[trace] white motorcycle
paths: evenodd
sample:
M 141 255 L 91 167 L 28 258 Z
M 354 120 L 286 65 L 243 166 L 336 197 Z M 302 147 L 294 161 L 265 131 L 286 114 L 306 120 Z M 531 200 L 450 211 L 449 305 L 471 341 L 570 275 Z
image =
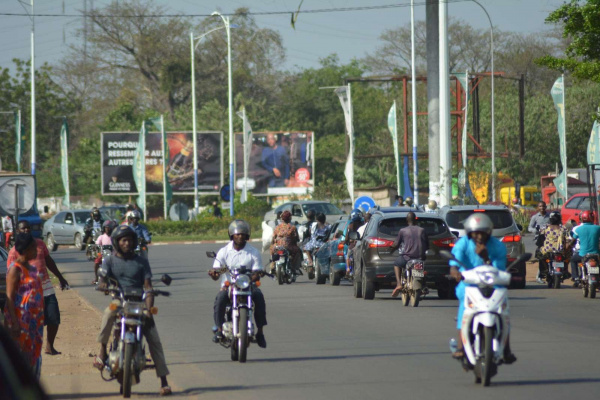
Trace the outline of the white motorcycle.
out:
M 465 307 L 462 324 L 461 333 L 465 357 L 460 360 L 465 370 L 473 370 L 475 375 L 475 383 L 480 383 L 484 386 L 488 386 L 491 378 L 497 373 L 497 367 L 504 362 L 504 352 L 510 330 L 510 325 L 508 295 L 508 287 L 511 281 L 511 272 L 502 271 L 490 265 L 483 265 L 461 273 L 463 279 L 466 284 L 464 302 Z M 532 256 L 528 252 L 516 259 L 506 270 L 509 271 L 519 263 L 526 261 Z M 462 265 L 449 251 L 439 251 L 441 255 Z M 456 352 L 457 344 L 453 338 L 450 342 L 451 351 Z

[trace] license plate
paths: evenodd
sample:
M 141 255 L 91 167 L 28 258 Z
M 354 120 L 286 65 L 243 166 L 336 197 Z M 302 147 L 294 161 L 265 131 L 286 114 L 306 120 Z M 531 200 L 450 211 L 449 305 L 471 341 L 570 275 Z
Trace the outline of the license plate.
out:
M 424 275 L 422 271 L 413 270 L 412 272 L 412 276 L 415 277 L 424 277 Z
M 587 267 L 588 273 L 591 274 L 599 274 L 600 272 L 600 267 Z
M 564 262 L 554 262 L 554 265 L 555 269 L 560 269 L 564 268 Z

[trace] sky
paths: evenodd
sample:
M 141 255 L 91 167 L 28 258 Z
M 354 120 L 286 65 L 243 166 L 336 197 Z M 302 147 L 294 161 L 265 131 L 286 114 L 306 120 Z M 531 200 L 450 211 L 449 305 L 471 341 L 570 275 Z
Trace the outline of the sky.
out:
M 410 0 L 303 0 L 294 30 L 290 24 L 291 13 L 255 16 L 259 27 L 273 29 L 281 33 L 287 53 L 284 69 L 294 71 L 306 68 L 319 68 L 319 60 L 333 53 L 338 55 L 343 64 L 355 58 L 361 58 L 372 52 L 380 45 L 379 36 L 386 30 L 410 23 Z M 526 33 L 544 32 L 551 28 L 544 21 L 550 12 L 562 4 L 564 0 L 478 0 L 489 14 L 495 29 Z M 30 11 L 30 0 L 0 0 L 0 68 L 13 68 L 12 58 L 30 60 L 31 23 L 29 17 L 2 15 Z M 52 64 L 58 62 L 72 44 L 76 44 L 75 30 L 83 26 L 83 17 L 43 17 L 35 18 L 35 29 L 36 67 L 46 62 Z M 289 12 L 297 10 L 301 0 L 155 0 L 156 4 L 165 6 L 168 12 L 176 14 L 209 14 L 216 10 L 225 13 L 233 13 L 238 7 L 247 7 L 252 12 Z M 464 20 L 476 28 L 488 29 L 490 25 L 484 11 L 472 0 L 449 0 L 448 10 L 449 16 Z M 84 8 L 85 0 L 34 0 L 35 14 L 64 14 L 79 14 Z M 402 7 L 379 9 L 314 13 L 301 13 L 310 10 L 377 6 L 400 4 Z M 425 20 L 425 0 L 415 0 L 415 20 Z M 87 0 L 87 7 L 99 8 L 111 2 L 108 0 Z

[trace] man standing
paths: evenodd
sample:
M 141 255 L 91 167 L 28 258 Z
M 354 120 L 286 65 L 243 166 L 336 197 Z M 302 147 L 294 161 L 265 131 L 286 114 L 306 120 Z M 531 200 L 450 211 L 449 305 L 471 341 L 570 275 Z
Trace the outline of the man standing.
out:
M 262 165 L 270 174 L 268 186 L 271 187 L 282 187 L 287 185 L 290 175 L 290 166 L 289 157 L 286 150 L 283 146 L 278 146 L 276 138 L 274 134 L 267 134 L 267 142 L 269 147 L 265 147 L 262 152 Z
M 398 257 L 393 264 L 397 282 L 397 286 L 392 293 L 392 297 L 397 297 L 403 289 L 401 278 L 401 273 L 410 259 L 420 259 L 425 260 L 426 256 L 425 252 L 428 250 L 428 238 L 424 229 L 416 225 L 416 216 L 414 212 L 408 212 L 406 218 L 408 226 L 399 230 L 397 239 L 390 248 L 391 253 L 401 246 Z
M 55 292 L 49 277 L 48 270 L 54 274 L 59 280 L 61 289 L 69 289 L 68 283 L 58 269 L 55 262 L 50 256 L 47 248 L 44 242 L 40 239 L 36 238 L 37 252 L 37 257 L 29 263 L 36 268 L 41 278 L 44 298 L 44 323 L 47 328 L 47 340 L 44 354 L 53 355 L 61 354 L 54 347 L 54 343 L 60 323 L 60 312 Z M 31 229 L 28 221 L 22 220 L 18 222 L 17 233 L 31 233 Z M 8 267 L 15 261 L 18 255 L 14 247 L 9 253 L 7 261 Z
M 7 215 L 3 218 L 2 219 L 2 226 L 4 233 L 5 244 L 5 248 L 8 249 L 9 247 L 10 239 L 13 234 L 13 223 L 11 217 Z
M 546 202 L 540 201 L 537 206 L 538 213 L 533 216 L 528 227 L 528 232 L 536 234 L 548 225 L 549 221 L 550 215 L 546 210 Z M 539 270 L 546 270 L 545 261 L 541 255 L 540 248 L 543 244 L 543 240 L 539 244 L 536 242 L 537 249 L 536 250 L 535 255 L 539 262 L 540 263 Z M 545 282 L 540 278 L 539 271 L 536 279 L 537 283 L 544 284 Z

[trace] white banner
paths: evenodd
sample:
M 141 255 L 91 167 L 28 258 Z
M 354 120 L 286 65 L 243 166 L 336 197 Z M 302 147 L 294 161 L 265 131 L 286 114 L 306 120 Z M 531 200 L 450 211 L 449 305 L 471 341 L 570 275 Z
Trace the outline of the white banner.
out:
M 342 108 L 343 108 L 347 133 L 349 137 L 349 153 L 345 168 L 345 178 L 346 176 L 348 190 L 352 203 L 354 203 L 354 164 L 353 160 L 354 154 L 354 134 L 352 116 L 352 108 L 350 84 L 346 87 L 338 87 L 334 92 L 338 95 Z

